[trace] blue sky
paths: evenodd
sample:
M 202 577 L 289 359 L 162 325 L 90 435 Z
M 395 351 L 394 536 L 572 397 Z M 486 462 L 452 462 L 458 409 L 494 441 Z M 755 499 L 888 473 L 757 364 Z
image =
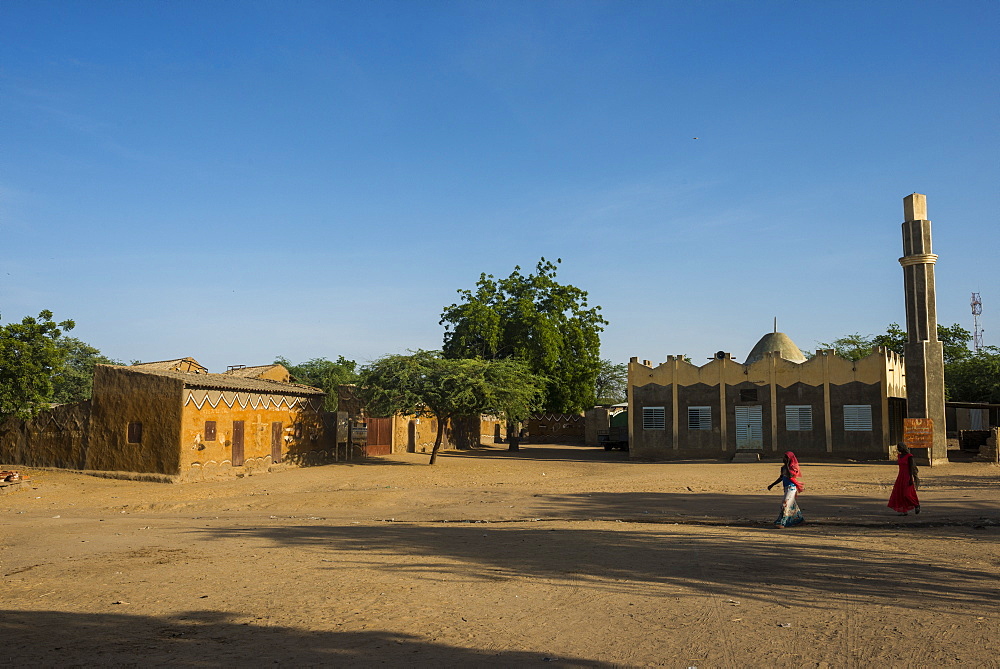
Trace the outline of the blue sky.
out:
M 912 192 L 927 194 L 937 263 L 939 321 L 971 328 L 970 292 L 981 292 L 986 344 L 1000 345 L 998 185 L 1000 2 L 375 2 L 48 2 L 4 0 L 0 4 L 0 314 L 4 323 L 47 309 L 78 322 L 73 334 L 124 362 L 192 356 L 216 372 L 229 365 L 343 356 L 357 360 L 441 345 L 440 312 L 484 272 L 500 276 L 544 258 L 562 258 L 559 279 L 587 290 L 609 320 L 602 355 L 619 362 L 685 353 L 698 362 L 722 348 L 741 360 L 774 319 L 804 350 L 848 333 L 871 334 L 905 321 L 900 270 L 902 198 Z

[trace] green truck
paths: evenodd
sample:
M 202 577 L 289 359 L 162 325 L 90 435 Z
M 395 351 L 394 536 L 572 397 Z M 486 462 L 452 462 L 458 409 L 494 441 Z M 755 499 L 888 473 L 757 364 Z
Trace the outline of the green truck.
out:
M 608 451 L 616 449 L 625 451 L 629 450 L 628 409 L 626 408 L 611 415 L 609 428 L 605 430 L 598 429 L 598 444 L 602 446 Z

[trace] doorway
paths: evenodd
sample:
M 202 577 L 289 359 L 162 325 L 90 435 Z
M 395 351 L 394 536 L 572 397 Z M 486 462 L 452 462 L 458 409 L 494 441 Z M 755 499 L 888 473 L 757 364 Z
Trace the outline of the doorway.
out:
M 736 450 L 763 450 L 762 425 L 762 405 L 735 406 L 736 438 Z
M 244 421 L 233 421 L 232 448 L 231 461 L 233 467 L 243 466 L 245 462 L 244 451 Z

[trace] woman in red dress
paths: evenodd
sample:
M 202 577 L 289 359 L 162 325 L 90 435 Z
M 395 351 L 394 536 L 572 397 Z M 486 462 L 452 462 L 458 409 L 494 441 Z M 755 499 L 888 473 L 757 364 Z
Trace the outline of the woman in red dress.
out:
M 917 468 L 912 455 L 905 444 L 898 444 L 898 463 L 899 471 L 887 506 L 892 508 L 900 515 L 907 515 L 909 510 L 914 509 L 916 514 L 920 514 L 920 504 L 917 494 L 919 483 Z

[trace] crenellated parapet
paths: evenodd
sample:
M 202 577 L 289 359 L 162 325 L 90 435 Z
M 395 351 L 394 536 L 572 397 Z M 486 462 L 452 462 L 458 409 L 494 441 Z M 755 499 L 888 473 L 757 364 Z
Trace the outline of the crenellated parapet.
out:
M 721 383 L 735 385 L 747 382 L 763 385 L 773 382 L 783 388 L 799 383 L 817 386 L 826 383 L 840 384 L 859 382 L 868 384 L 886 383 L 892 397 L 905 397 L 905 369 L 903 357 L 891 350 L 883 347 L 877 347 L 873 352 L 856 362 L 838 355 L 831 349 L 822 349 L 804 362 L 798 363 L 789 361 L 772 352 L 766 352 L 762 359 L 747 365 L 732 360 L 731 356 L 712 360 L 700 366 L 687 361 L 683 355 L 667 355 L 666 361 L 655 366 L 649 361 L 632 358 L 629 364 L 629 384 L 639 386 L 649 384 L 690 386 L 700 383 L 711 385 Z

